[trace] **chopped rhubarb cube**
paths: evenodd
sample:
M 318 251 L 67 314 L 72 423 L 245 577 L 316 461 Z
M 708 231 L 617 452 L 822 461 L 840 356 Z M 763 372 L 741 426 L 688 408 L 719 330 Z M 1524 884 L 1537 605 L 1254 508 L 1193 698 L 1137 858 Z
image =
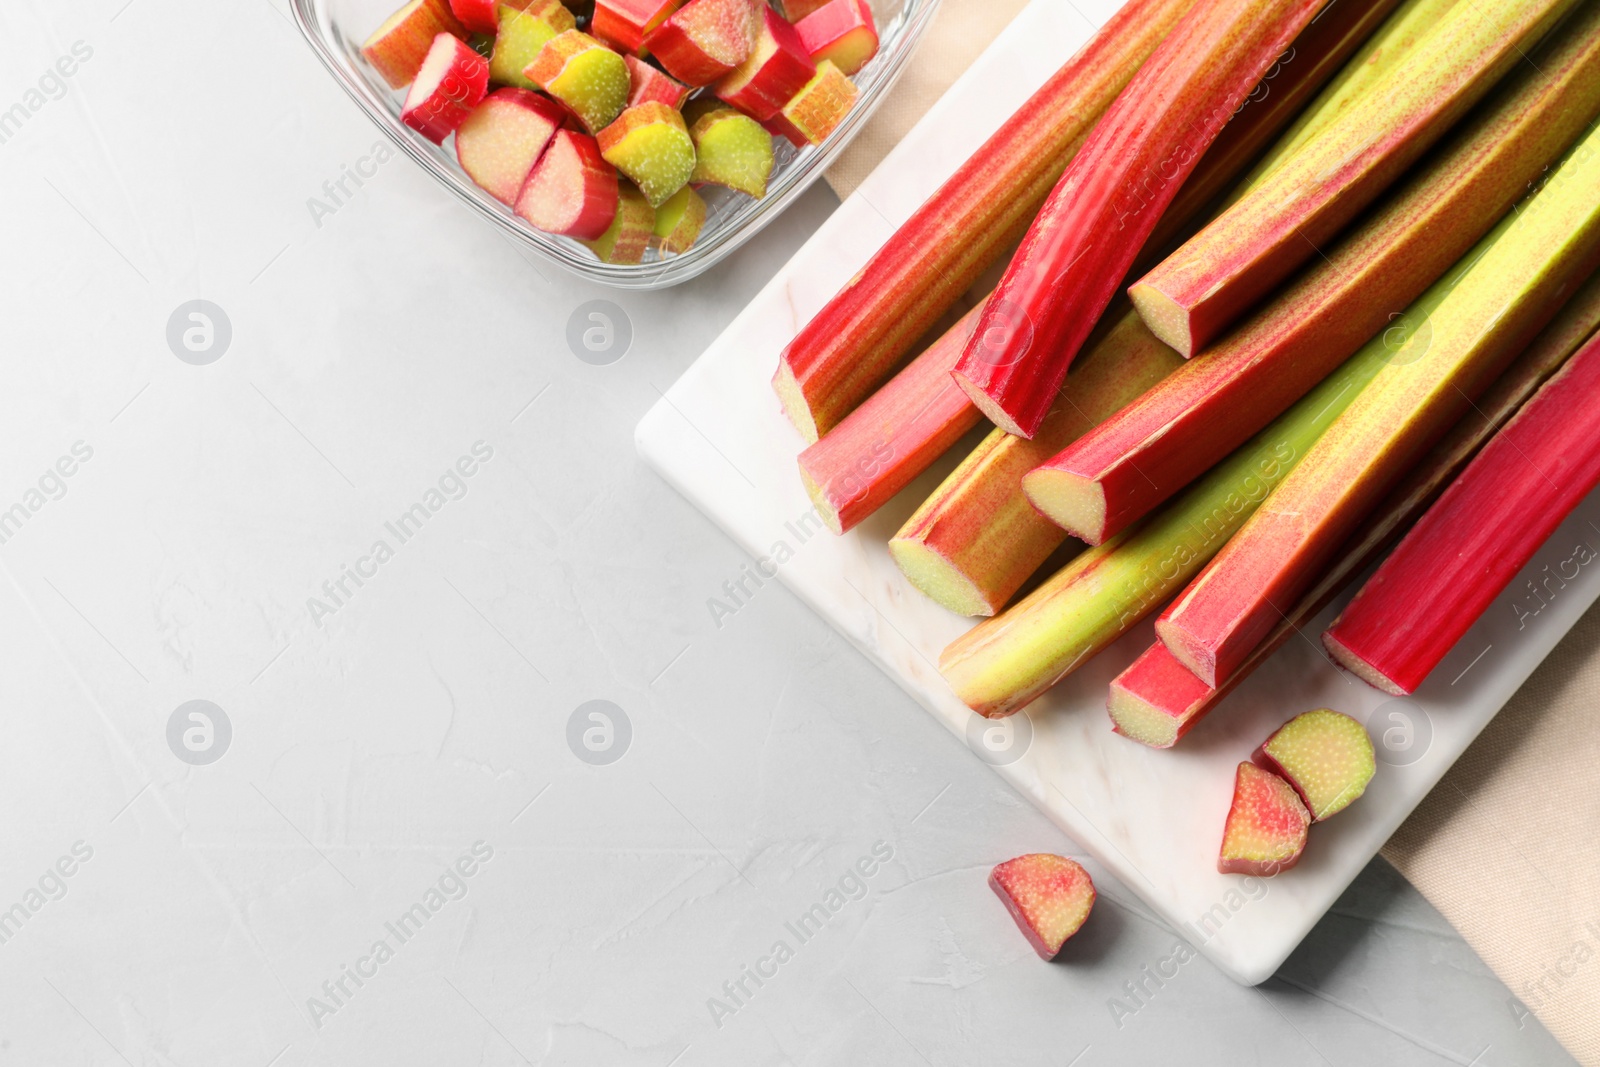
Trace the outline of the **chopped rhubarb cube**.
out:
M 499 84 L 534 90 L 541 87 L 524 73 L 525 69 L 536 60 L 546 44 L 561 33 L 574 29 L 577 23 L 571 13 L 557 0 L 517 0 L 509 3 L 501 2 L 498 6 L 499 32 L 495 40 L 490 62 L 491 80 Z
M 717 82 L 715 95 L 759 120 L 769 119 L 810 82 L 816 72 L 816 67 L 802 44 L 796 29 L 769 8 L 761 6 L 758 19 L 758 33 L 750 53 L 742 63 Z
M 516 203 L 516 212 L 537 228 L 546 232 L 589 240 L 599 239 L 609 230 L 618 210 L 619 197 L 617 171 L 601 155 L 598 143 L 588 134 L 560 129 L 529 176 Z
M 676 109 L 682 108 L 688 96 L 689 88 L 650 64 L 633 56 L 624 56 L 630 75 L 630 93 L 627 107 L 635 107 L 647 102 L 660 102 Z
M 624 111 L 631 86 L 631 78 L 624 58 L 594 38 L 575 30 L 570 30 L 551 39 L 524 73 L 573 114 L 592 134 L 611 124 Z
M 490 94 L 468 117 L 456 132 L 456 151 L 463 169 L 477 184 L 504 203 L 514 204 L 530 173 L 559 127 L 564 112 L 553 102 L 530 91 L 507 87 Z
M 682 4 L 684 0 L 597 0 L 589 30 L 592 35 L 614 46 L 623 54 L 642 55 L 645 38 L 660 25 Z
M 736 68 L 749 54 L 756 31 L 756 8 L 753 0 L 692 0 L 647 37 L 646 46 L 673 76 L 691 86 L 706 86 Z
M 817 75 L 785 105 L 778 116 L 808 143 L 819 144 L 828 137 L 855 105 L 858 95 L 855 85 L 829 61 L 825 60 L 820 64 Z
M 377 72 L 396 90 L 412 83 L 440 32 L 466 39 L 468 31 L 456 18 L 445 0 L 410 0 L 383 23 L 364 43 L 361 53 Z
M 831 0 L 827 4 L 797 23 L 795 28 L 808 54 L 815 62 L 830 61 L 847 76 L 855 74 L 877 54 L 879 40 L 868 0 Z
M 489 77 L 488 62 L 461 39 L 442 32 L 437 37 L 409 90 L 401 115 L 402 121 L 438 144 L 456 131 L 486 95 Z
M 623 174 L 634 181 L 653 208 L 663 203 L 687 184 L 696 164 L 696 150 L 680 113 L 666 103 L 652 102 L 628 109 L 597 136 L 602 155 Z
M 585 242 L 603 262 L 614 264 L 636 264 L 641 262 L 654 232 L 655 210 L 640 191 L 629 182 L 623 180 L 619 185 L 619 199 L 612 223 L 599 238 Z
M 753 119 L 725 105 L 709 112 L 696 120 L 690 131 L 696 150 L 696 164 L 690 180 L 696 183 L 716 184 L 759 198 L 764 197 L 774 164 L 772 136 Z
M 654 235 L 662 252 L 668 254 L 681 254 L 689 250 L 697 240 L 706 220 L 707 211 L 705 202 L 692 187 L 686 186 L 656 209 Z

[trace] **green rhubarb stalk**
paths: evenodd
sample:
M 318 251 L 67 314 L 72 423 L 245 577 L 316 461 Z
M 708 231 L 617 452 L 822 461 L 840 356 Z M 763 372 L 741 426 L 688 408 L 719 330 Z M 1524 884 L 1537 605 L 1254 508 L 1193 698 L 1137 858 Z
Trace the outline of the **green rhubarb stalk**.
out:
M 1343 541 L 1391 488 L 1553 316 L 1565 298 L 1600 262 L 1600 126 L 1592 125 L 1536 194 L 1497 229 L 1495 238 L 1449 294 L 1304 461 L 1158 621 L 1157 634 L 1179 660 L 1212 687 L 1231 676 L 1282 617 L 1278 604 L 1288 609 L 1315 582 Z
M 1041 695 L 1162 605 L 1229 540 L 1396 352 L 1400 334 L 1392 332 L 1374 339 L 1282 416 L 1157 515 L 1084 552 L 1022 601 L 1001 615 L 978 625 L 946 648 L 940 659 L 940 670 L 957 695 L 975 711 L 992 718 L 1013 714 Z M 1414 312 L 1424 313 L 1442 298 L 1443 282 L 1420 301 Z

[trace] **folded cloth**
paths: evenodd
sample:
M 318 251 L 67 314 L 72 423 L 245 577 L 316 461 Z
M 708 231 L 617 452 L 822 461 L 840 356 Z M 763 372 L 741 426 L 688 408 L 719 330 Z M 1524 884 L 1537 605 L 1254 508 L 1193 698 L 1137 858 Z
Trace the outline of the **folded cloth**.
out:
M 827 171 L 826 180 L 842 200 L 854 190 L 1006 26 L 1027 4 L 1027 0 L 944 0 L 900 80 L 864 128 Z
M 1600 725 L 1600 610 L 1598 606 L 1574 629 L 1389 842 L 1383 854 L 1422 892 L 1519 998 L 1505 1008 L 1521 1019 L 1531 1013 L 1586 1067 L 1600 1067 Z M 839 197 L 847 197 L 1025 5 L 1027 0 L 946 0 L 891 96 L 826 175 Z

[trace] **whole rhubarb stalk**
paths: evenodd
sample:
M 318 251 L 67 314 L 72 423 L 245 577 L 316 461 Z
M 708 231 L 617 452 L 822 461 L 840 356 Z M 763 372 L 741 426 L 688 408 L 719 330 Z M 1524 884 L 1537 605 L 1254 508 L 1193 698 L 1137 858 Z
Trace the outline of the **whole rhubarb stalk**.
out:
M 809 443 L 827 432 L 884 381 L 912 346 L 1022 234 L 1090 130 L 1194 0 L 1131 0 L 949 179 L 786 347 L 773 383 L 788 416 Z
M 1218 133 L 1283 51 L 1315 16 L 1323 0 L 1287 0 L 1268 6 L 1253 0 L 1215 0 L 1191 9 L 1114 102 L 1071 163 L 1022 242 L 953 375 L 990 421 L 1011 433 L 1032 438 L 1049 411 L 1072 362 L 1169 204 Z
M 1381 373 L 1219 555 L 1158 620 L 1156 633 L 1176 657 L 1212 687 L 1229 677 L 1282 618 L 1279 606 L 1290 607 L 1312 586 L 1343 541 L 1426 449 L 1430 447 L 1556 312 L 1567 292 L 1581 282 L 1600 260 L 1600 128 L 1591 128 L 1534 196 L 1501 226 L 1461 282 L 1415 330 Z
M 1108 707 L 1116 732 L 1158 749 L 1171 747 L 1223 701 L 1242 682 L 1287 643 L 1300 636 L 1346 587 L 1374 564 L 1481 447 L 1600 326 L 1600 275 L 1595 275 L 1557 317 L 1364 524 L 1340 551 L 1339 558 L 1227 680 L 1214 689 L 1199 679 L 1158 641 L 1112 682 Z
M 1145 253 L 1164 254 L 1186 226 L 1217 199 L 1262 156 L 1262 150 L 1280 134 L 1299 125 L 1300 116 L 1321 109 L 1327 93 L 1316 95 L 1324 85 L 1343 84 L 1373 53 L 1373 42 L 1389 28 L 1385 20 L 1400 5 L 1398 0 L 1332 0 L 1269 69 L 1213 143 L 1146 242 Z M 1452 3 L 1456 0 L 1412 0 L 1410 5 Z M 1314 95 L 1318 97 L 1307 113 L 1307 105 Z
M 969 616 L 989 616 L 1000 610 L 1067 539 L 1064 531 L 1038 514 L 1019 490 L 1021 479 L 1029 469 L 1176 369 L 1183 360 L 1150 333 L 1130 307 L 1085 355 L 1070 374 L 1055 407 L 1032 441 L 994 429 L 912 516 L 889 543 L 890 554 L 913 585 L 950 610 Z M 949 379 L 947 366 L 944 381 L 977 417 L 977 411 Z M 876 396 L 857 412 L 876 404 Z
M 1576 0 L 1520 0 L 1514 3 L 1467 2 L 1453 7 L 1409 53 L 1405 63 L 1391 71 L 1256 187 L 1135 285 L 1129 293 L 1155 333 L 1186 355 L 1200 350 L 1316 253 L 1405 170 L 1529 51 L 1540 38 L 1576 4 Z
M 958 323 L 824 437 L 801 453 L 799 463 L 802 481 L 824 522 L 837 534 L 845 533 L 875 512 L 983 419 L 979 412 L 948 376 L 976 322 L 981 306 L 969 311 Z
M 1054 457 L 1027 480 L 1030 497 L 1041 511 L 1089 544 L 1100 543 L 1150 512 L 1281 412 L 1409 305 L 1497 221 L 1600 112 L 1600 5 L 1590 5 L 1541 50 L 1400 189 L 1314 267 L 1243 326 Z
M 1413 694 L 1565 519 L 1600 481 L 1600 337 L 1596 335 L 1548 382 L 1470 464 L 1385 561 L 1322 639 L 1334 660 L 1374 686 L 1394 695 Z M 1570 563 L 1573 572 L 1600 555 L 1584 543 Z
M 943 650 L 939 669 L 957 695 L 974 710 L 989 717 L 1010 715 L 1024 707 L 1161 606 L 1225 544 L 1384 365 L 1389 352 L 1376 347 L 1351 360 L 1259 436 L 1222 463 L 1161 514 L 1100 546 L 1087 550 L 1004 614 L 981 623 Z

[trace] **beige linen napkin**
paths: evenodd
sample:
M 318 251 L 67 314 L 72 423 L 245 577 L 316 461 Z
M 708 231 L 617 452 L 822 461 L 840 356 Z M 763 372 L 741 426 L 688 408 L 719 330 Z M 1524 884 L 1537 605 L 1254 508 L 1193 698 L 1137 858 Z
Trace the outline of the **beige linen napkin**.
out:
M 1520 999 L 1506 1004 L 1506 1011 L 1524 1020 L 1531 1011 L 1585 1067 L 1600 1067 L 1600 728 L 1600 610 L 1598 606 L 1580 622 L 1386 846 L 1382 853 L 1422 892 Z M 827 179 L 841 198 L 847 197 L 1022 8 L 1028 0 L 946 0 L 900 82 L 859 136 L 828 172 Z

